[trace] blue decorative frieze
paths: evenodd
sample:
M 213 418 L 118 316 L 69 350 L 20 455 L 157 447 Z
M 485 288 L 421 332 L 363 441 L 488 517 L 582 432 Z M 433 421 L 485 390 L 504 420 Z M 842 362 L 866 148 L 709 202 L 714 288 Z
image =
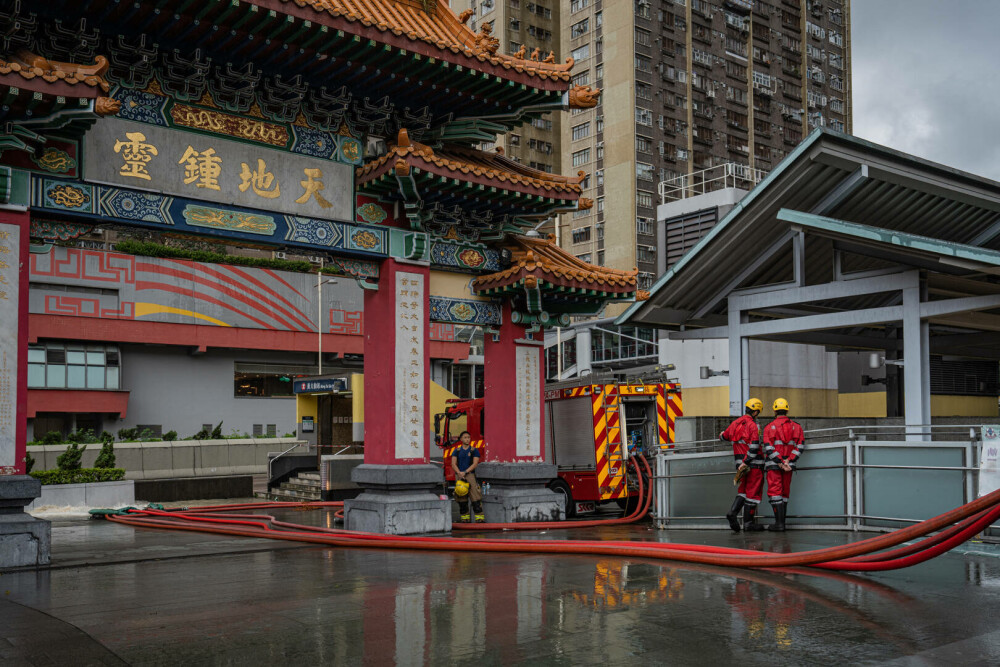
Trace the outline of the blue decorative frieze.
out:
M 168 127 L 169 123 L 165 111 L 168 98 L 132 89 L 118 88 L 113 92 L 112 97 L 121 102 L 121 108 L 115 117 L 159 126 Z
M 431 248 L 431 262 L 435 265 L 463 271 L 472 271 L 490 273 L 502 270 L 502 259 L 499 251 L 479 245 L 473 245 L 440 241 L 433 241 Z
M 388 254 L 387 231 L 383 229 L 358 226 L 335 222 L 292 216 L 285 216 L 287 227 L 286 241 L 336 249 L 335 248 L 383 255 Z
M 498 326 L 502 323 L 501 308 L 499 303 L 491 301 L 482 301 L 430 296 L 429 300 L 431 321 L 461 324 Z
M 173 202 L 173 198 L 155 194 L 100 186 L 99 191 L 99 199 L 100 213 L 109 217 L 135 221 L 149 222 L 167 225 L 174 225 L 169 208 Z
M 339 144 L 338 137 L 332 133 L 316 129 L 297 126 L 292 126 L 293 142 L 290 150 L 295 153 L 306 155 L 313 157 L 329 159 L 339 159 Z
M 76 213 L 96 213 L 96 207 L 95 186 L 76 182 L 50 179 L 31 179 L 35 186 L 33 199 L 39 204 L 45 208 Z

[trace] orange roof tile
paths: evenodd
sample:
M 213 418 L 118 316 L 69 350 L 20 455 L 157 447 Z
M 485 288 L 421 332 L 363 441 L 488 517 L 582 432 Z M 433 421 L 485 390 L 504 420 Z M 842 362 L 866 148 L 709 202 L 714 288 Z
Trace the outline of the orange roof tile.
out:
M 397 174 L 404 175 L 413 167 L 429 172 L 465 181 L 474 176 L 498 182 L 499 186 L 510 190 L 512 186 L 529 187 L 551 192 L 551 196 L 566 199 L 576 198 L 581 192 L 581 183 L 585 176 L 583 171 L 574 177 L 552 174 L 530 168 L 505 157 L 500 153 L 489 153 L 462 146 L 452 145 L 435 150 L 426 145 L 410 141 L 404 128 L 399 134 L 397 141 L 386 153 L 375 160 L 357 168 L 356 173 L 359 186 L 395 168 Z
M 109 66 L 107 59 L 98 55 L 93 65 L 83 65 L 49 60 L 26 51 L 21 51 L 14 57 L 0 58 L 0 74 L 16 74 L 26 81 L 34 81 L 42 84 L 42 87 L 25 85 L 29 89 L 44 92 L 44 82 L 52 84 L 61 82 L 70 85 L 79 85 L 91 88 L 94 92 L 81 94 L 81 97 L 95 97 L 98 91 L 108 92 L 111 86 L 103 76 Z
M 542 280 L 556 285 L 621 294 L 631 294 L 637 291 L 637 270 L 627 271 L 592 265 L 576 258 L 555 244 L 554 236 L 535 238 L 524 236 L 510 237 L 513 241 L 511 266 L 505 270 L 476 278 L 472 283 L 474 291 L 482 291 L 519 284 L 523 281 L 530 287 L 534 281 Z
M 555 63 L 551 55 L 543 60 L 537 50 L 527 59 L 497 53 L 499 43 L 488 29 L 475 34 L 452 10 L 446 0 L 427 0 L 427 12 L 423 0 L 281 0 L 286 3 L 294 2 L 299 7 L 309 6 L 316 11 L 338 17 L 399 36 L 405 36 L 414 41 L 420 41 L 444 50 L 509 70 L 545 79 L 568 82 L 573 59 L 568 57 L 565 63 Z

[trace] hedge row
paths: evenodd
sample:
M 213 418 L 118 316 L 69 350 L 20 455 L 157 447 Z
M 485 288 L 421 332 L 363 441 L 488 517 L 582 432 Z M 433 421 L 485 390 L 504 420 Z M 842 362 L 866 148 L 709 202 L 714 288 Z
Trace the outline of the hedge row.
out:
M 95 468 L 67 470 L 56 469 L 41 471 L 33 471 L 29 474 L 38 480 L 44 485 L 87 483 L 118 481 L 124 479 L 125 473 L 124 468 L 109 468 L 105 469 Z
M 195 250 L 173 247 L 151 242 L 127 239 L 115 243 L 115 250 L 128 254 L 162 258 L 177 258 L 208 263 L 218 263 L 234 265 L 257 267 L 306 273 L 313 270 L 312 264 L 306 261 L 296 261 L 279 259 L 255 257 L 245 257 L 204 250 Z

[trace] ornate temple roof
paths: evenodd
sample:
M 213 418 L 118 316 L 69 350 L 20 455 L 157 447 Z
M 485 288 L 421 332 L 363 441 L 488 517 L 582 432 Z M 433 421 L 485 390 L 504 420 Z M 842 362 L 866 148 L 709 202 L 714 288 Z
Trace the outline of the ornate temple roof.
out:
M 555 244 L 554 236 L 544 237 L 510 236 L 512 257 L 511 266 L 505 270 L 475 278 L 472 284 L 474 292 L 482 294 L 498 294 L 521 287 L 562 288 L 571 292 L 606 299 L 610 294 L 626 298 L 636 294 L 638 270 L 626 271 L 592 265 L 576 258 Z
M 401 130 L 394 145 L 384 155 L 356 169 L 358 187 L 394 170 L 396 175 L 408 175 L 413 168 L 437 175 L 507 189 L 513 189 L 563 199 L 577 199 L 586 173 L 580 171 L 576 178 L 553 174 L 529 168 L 505 157 L 499 153 L 488 153 L 463 146 L 452 145 L 437 149 L 410 140 L 405 130 Z
M 16 87 L 20 87 L 37 92 L 66 95 L 77 98 L 93 98 L 109 91 L 110 86 L 104 75 L 109 65 L 107 59 L 98 55 L 93 65 L 85 65 L 54 61 L 22 50 L 15 56 L 0 57 L 0 81 Z
M 568 57 L 565 63 L 556 63 L 552 54 L 543 54 L 536 51 L 529 54 L 522 48 L 518 55 L 498 54 L 499 40 L 491 35 L 491 28 L 486 23 L 478 34 L 465 26 L 472 12 L 457 16 L 445 0 L 282 0 L 283 3 L 310 7 L 315 10 L 388 33 L 423 42 L 454 54 L 461 54 L 474 59 L 533 77 L 563 82 L 569 82 L 573 59 Z M 266 5 L 258 0 L 255 4 Z

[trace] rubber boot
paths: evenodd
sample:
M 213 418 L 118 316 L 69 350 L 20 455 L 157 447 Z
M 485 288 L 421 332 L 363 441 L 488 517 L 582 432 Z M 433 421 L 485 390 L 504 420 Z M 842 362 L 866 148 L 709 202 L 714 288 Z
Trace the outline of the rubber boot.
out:
M 775 516 L 775 522 L 772 526 L 768 526 L 768 530 L 774 532 L 785 532 L 785 522 L 787 507 L 787 503 L 780 503 L 772 505 Z
M 459 501 L 460 522 L 470 522 L 469 505 L 467 500 L 464 502 Z
M 475 501 L 472 503 L 474 514 L 474 519 L 476 523 L 485 523 L 485 517 L 483 513 L 483 510 L 481 501 Z
M 756 510 L 756 505 L 746 504 L 743 509 L 743 530 L 749 532 L 756 532 L 765 530 L 764 526 L 755 522 Z
M 736 496 L 731 507 L 729 512 L 725 515 L 731 528 L 735 532 L 739 532 L 741 528 L 738 520 L 740 509 L 744 506 L 745 498 L 741 496 Z

